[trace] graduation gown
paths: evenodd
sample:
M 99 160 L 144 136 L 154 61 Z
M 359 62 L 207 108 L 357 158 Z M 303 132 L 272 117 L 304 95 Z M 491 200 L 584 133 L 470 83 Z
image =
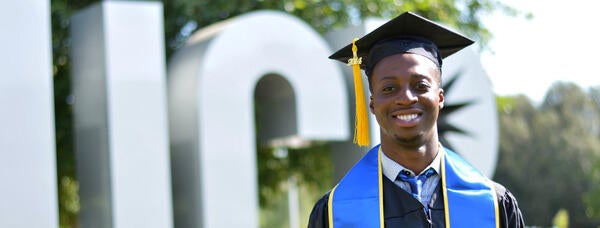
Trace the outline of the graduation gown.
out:
M 429 215 L 425 214 L 424 206 L 409 193 L 397 186 L 387 178 L 383 176 L 383 190 L 384 212 L 385 227 L 394 228 L 399 227 L 422 228 L 432 228 L 445 227 L 444 209 L 443 196 L 440 183 L 432 196 L 428 211 Z M 513 195 L 500 184 L 494 183 L 498 201 L 500 222 L 500 227 L 507 228 L 519 228 L 524 227 L 524 222 L 516 200 Z M 316 203 L 310 215 L 308 228 L 328 228 L 328 205 L 329 193 L 327 193 Z M 477 224 L 473 224 L 475 228 Z

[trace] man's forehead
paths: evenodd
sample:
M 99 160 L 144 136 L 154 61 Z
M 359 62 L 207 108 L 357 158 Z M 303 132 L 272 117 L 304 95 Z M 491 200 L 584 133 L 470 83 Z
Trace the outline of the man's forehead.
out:
M 438 72 L 439 70 L 438 66 L 434 62 L 427 58 L 417 54 L 407 53 L 398 54 L 386 57 L 376 64 L 374 70 L 384 68 L 388 70 L 393 69 L 400 70 L 400 68 L 406 68 L 406 70 L 411 70 L 419 72 L 432 71 Z

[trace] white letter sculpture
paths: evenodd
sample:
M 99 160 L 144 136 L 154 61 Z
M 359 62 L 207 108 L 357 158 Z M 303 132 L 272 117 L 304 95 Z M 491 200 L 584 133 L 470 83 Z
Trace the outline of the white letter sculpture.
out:
M 2 72 L 0 76 L 0 103 L 2 107 L 0 111 L 0 179 L 2 183 L 0 190 L 0 227 L 22 228 L 35 227 L 58 227 L 58 210 L 57 191 L 53 96 L 50 18 L 50 6 L 48 0 L 22 0 L 20 1 L 3 1 L 0 10 L 0 18 L 2 30 L 0 37 L 0 60 Z
M 81 202 L 80 223 L 82 227 L 113 227 L 117 228 L 144 227 L 172 228 L 171 192 L 168 144 L 168 120 L 167 116 L 162 4 L 158 2 L 134 2 L 104 1 L 77 13 L 72 19 L 72 84 L 75 101 L 74 107 L 75 147 Z
M 254 98 L 256 85 L 266 75 L 277 75 L 287 80 L 294 91 L 297 114 L 296 120 L 290 122 L 298 126 L 274 126 L 276 127 L 296 129 L 293 136 L 309 140 L 345 140 L 348 136 L 347 94 L 340 69 L 332 61 L 326 60 L 330 50 L 322 37 L 300 20 L 283 13 L 268 11 L 256 11 L 210 26 L 194 34 L 185 46 L 179 50 L 171 60 L 168 70 L 172 165 L 173 169 L 174 211 L 176 227 L 258 227 L 258 205 Z

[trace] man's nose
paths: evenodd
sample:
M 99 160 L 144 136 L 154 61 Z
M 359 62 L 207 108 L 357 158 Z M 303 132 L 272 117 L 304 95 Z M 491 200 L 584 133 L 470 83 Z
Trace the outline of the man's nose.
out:
M 409 105 L 413 104 L 417 102 L 417 97 L 415 93 L 409 88 L 402 88 L 399 92 L 395 99 L 396 99 L 396 103 L 400 105 Z

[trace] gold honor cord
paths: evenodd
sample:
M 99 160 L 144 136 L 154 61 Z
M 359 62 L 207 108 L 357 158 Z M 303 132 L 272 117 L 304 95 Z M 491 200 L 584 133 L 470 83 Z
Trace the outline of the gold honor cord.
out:
M 332 209 L 333 207 L 332 203 L 334 195 L 335 189 L 336 189 L 338 185 L 337 185 L 331 190 L 330 195 L 328 201 L 328 220 L 329 226 L 327 227 L 334 228 L 333 223 L 333 214 Z
M 444 203 L 444 212 L 446 228 L 450 228 L 450 220 L 449 215 L 448 202 L 447 198 L 448 198 L 447 194 L 446 177 L 445 164 L 445 160 L 444 155 L 445 157 L 445 150 L 441 158 L 441 170 L 442 178 L 441 176 L 442 182 L 443 199 Z M 439 146 L 438 147 L 438 153 L 442 151 L 442 149 L 441 145 Z
M 378 152 L 378 180 L 379 200 L 380 228 L 384 228 L 384 210 L 383 191 L 383 181 L 381 156 L 382 150 L 381 152 L 381 147 L 380 145 Z
M 364 93 L 364 88 L 360 70 L 360 65 L 362 62 L 362 58 L 363 57 L 359 58 L 357 53 L 358 49 L 356 45 L 357 37 L 352 42 L 352 47 L 353 57 L 348 60 L 348 65 L 352 66 L 355 89 L 356 118 L 355 125 L 354 142 L 360 146 L 367 146 L 370 144 L 369 133 L 368 117 L 366 107 L 366 101 Z
M 498 228 L 500 227 L 499 220 L 499 208 L 497 196 L 494 184 L 490 179 L 489 183 L 492 193 L 494 203 L 495 217 L 495 227 Z

